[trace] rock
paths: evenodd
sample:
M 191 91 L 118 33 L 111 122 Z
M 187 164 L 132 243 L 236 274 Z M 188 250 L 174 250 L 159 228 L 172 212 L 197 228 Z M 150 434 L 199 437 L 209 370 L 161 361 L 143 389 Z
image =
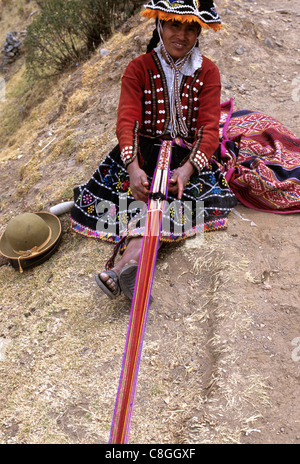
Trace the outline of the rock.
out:
M 110 53 L 109 50 L 103 48 L 101 49 L 100 50 L 100 56 L 102 57 L 106 56 Z
M 239 55 L 240 55 L 244 54 L 245 50 L 245 48 L 244 47 L 240 47 L 234 52 Z
M 20 53 L 22 45 L 22 40 L 25 36 L 27 34 L 22 31 L 20 32 L 8 32 L 6 36 L 5 42 L 3 47 L 3 51 L 4 55 L 3 62 L 4 67 L 9 64 L 15 61 L 20 55 Z
M 267 37 L 265 41 L 266 46 L 270 48 L 274 48 L 274 44 L 271 38 Z

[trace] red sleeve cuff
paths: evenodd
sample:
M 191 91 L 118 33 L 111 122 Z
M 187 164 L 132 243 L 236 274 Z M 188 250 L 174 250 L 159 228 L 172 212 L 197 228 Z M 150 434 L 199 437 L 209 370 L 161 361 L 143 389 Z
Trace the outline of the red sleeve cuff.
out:
M 200 173 L 203 168 L 207 165 L 209 161 L 206 155 L 201 150 L 197 150 L 195 154 L 189 158 L 192 165 L 196 168 L 199 173 Z

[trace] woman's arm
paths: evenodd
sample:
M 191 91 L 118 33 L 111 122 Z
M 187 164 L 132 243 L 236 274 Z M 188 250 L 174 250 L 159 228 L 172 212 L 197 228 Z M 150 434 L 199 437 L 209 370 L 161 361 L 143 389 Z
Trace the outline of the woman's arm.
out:
M 199 173 L 203 167 L 207 164 L 209 160 L 218 148 L 219 140 L 220 103 L 221 88 L 220 75 L 219 71 L 216 65 L 206 58 L 204 56 L 203 67 L 203 76 L 201 73 L 198 79 L 201 79 L 203 83 L 203 88 L 199 96 L 199 110 L 197 122 L 197 130 L 192 150 L 190 156 L 190 161 Z
M 122 79 L 121 91 L 118 110 L 117 129 L 117 135 L 121 152 L 121 158 L 129 174 L 130 180 L 130 187 L 134 198 L 139 201 L 147 202 L 149 193 L 149 184 L 145 171 L 140 168 L 137 155 L 138 151 L 139 135 L 139 131 L 142 119 L 145 73 L 141 59 L 136 59 L 131 62 L 126 69 Z
M 147 202 L 149 194 L 149 183 L 145 171 L 140 168 L 138 162 L 138 158 L 135 158 L 129 165 L 128 163 L 127 169 L 130 179 L 130 186 L 133 196 L 135 200 L 140 201 Z
M 121 152 L 121 157 L 126 168 L 136 157 L 138 150 L 138 137 L 142 119 L 144 88 L 145 75 L 141 60 L 137 59 L 131 62 L 126 69 L 122 78 L 121 92 L 118 109 L 117 127 L 116 130 L 117 135 Z
M 172 176 L 172 177 L 169 182 L 169 192 L 178 196 L 176 197 L 181 200 L 183 192 L 190 178 L 195 171 L 195 169 L 192 164 L 188 161 L 185 164 L 176 169 Z

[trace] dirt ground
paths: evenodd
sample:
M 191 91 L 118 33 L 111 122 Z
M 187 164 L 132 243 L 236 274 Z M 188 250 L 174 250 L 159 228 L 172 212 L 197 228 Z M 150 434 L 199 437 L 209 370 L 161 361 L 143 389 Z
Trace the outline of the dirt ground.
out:
M 249 209 L 239 204 L 229 217 L 229 226 L 226 231 L 206 234 L 201 244 L 196 246 L 184 244 L 162 249 L 158 259 L 146 331 L 130 438 L 130 443 L 300 444 L 300 310 L 299 299 L 300 269 L 300 214 L 269 214 Z M 107 443 L 115 401 L 130 311 L 130 303 L 124 296 L 112 302 L 100 293 L 93 280 L 95 271 L 102 269 L 111 252 L 111 245 L 79 237 L 69 230 L 69 214 L 60 217 L 63 225 L 63 237 L 58 251 L 46 262 L 21 274 L 3 259 L 0 268 L 0 443 Z M 97 51 L 91 60 L 62 78 L 48 96 L 0 149 L 1 207 L 1 231 L 13 215 L 25 211 L 48 210 L 53 204 L 72 199 L 72 188 L 88 179 L 100 161 L 116 143 L 114 130 L 121 74 L 130 59 L 143 52 L 154 25 L 135 16 L 104 47 L 110 53 L 104 57 Z M 274 116 L 299 137 L 300 72 L 299 67 L 299 3 L 294 0 L 229 1 L 216 1 L 224 25 L 224 31 L 204 33 L 201 45 L 202 52 L 217 63 L 221 72 L 223 88 L 222 101 L 234 97 L 235 107 L 256 109 Z

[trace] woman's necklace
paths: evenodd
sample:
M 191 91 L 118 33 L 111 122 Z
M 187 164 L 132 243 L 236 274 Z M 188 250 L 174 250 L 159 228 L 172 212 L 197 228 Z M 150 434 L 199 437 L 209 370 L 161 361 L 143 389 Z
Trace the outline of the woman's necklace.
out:
M 171 90 L 170 109 L 171 137 L 174 138 L 178 135 L 186 137 L 188 136 L 188 129 L 184 120 L 181 102 L 180 93 L 180 72 L 191 55 L 193 51 L 196 44 L 192 48 L 184 57 L 180 59 L 175 62 L 166 49 L 163 42 L 162 37 L 162 26 L 160 21 L 158 21 L 158 25 L 157 27 L 162 49 L 163 56 L 166 61 L 171 67 L 173 74 L 173 87 Z

